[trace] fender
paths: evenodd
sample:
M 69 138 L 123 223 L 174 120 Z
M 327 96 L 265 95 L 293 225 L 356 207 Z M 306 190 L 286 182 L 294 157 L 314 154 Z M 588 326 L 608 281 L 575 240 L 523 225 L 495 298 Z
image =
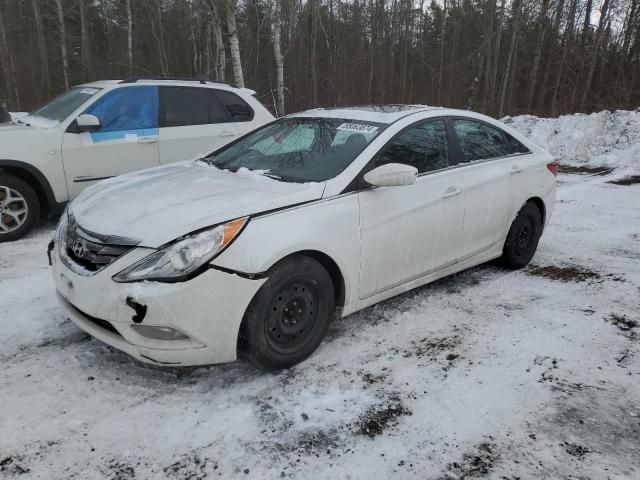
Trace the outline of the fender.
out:
M 0 172 L 15 170 L 22 170 L 26 172 L 35 179 L 38 184 L 34 186 L 36 189 L 36 193 L 41 193 L 46 201 L 46 205 L 42 205 L 47 208 L 47 210 L 50 216 L 55 216 L 61 213 L 64 209 L 67 202 L 58 203 L 55 198 L 53 191 L 49 182 L 43 173 L 35 167 L 25 162 L 6 159 L 0 159 Z

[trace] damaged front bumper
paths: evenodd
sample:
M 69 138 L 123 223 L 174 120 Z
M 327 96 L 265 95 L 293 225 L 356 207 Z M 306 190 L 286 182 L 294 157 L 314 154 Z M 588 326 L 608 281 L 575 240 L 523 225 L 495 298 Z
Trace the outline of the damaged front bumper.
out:
M 144 362 L 167 365 L 200 365 L 235 361 L 239 328 L 248 304 L 265 280 L 248 278 L 210 268 L 190 281 L 178 283 L 164 283 L 148 281 L 132 283 L 117 283 L 112 280 L 112 276 L 151 253 L 148 248 L 135 248 L 95 274 L 70 268 L 62 262 L 57 248 L 52 248 L 50 254 L 54 280 L 60 302 L 73 322 L 92 336 Z

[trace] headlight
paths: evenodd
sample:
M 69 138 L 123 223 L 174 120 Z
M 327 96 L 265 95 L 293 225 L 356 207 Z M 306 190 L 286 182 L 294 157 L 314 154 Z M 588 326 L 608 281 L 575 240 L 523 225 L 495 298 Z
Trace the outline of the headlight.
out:
M 117 282 L 130 282 L 144 280 L 151 280 L 172 282 L 178 281 L 189 275 L 212 259 L 229 245 L 240 232 L 248 221 L 248 216 L 224 224 L 211 229 L 185 238 L 173 244 L 146 257 L 114 276 L 113 280 Z

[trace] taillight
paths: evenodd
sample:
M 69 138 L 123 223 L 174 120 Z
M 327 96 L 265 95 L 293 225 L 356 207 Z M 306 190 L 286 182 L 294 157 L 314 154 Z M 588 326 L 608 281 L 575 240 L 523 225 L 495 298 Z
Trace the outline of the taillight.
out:
M 547 164 L 547 166 L 548 170 L 556 177 L 559 171 L 559 165 L 558 161 L 554 161 Z

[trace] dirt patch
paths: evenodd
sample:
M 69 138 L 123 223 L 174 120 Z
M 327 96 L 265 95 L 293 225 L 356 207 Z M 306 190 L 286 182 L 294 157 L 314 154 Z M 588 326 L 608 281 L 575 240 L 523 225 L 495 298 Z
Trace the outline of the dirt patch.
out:
M 640 175 L 631 175 L 633 176 L 628 176 L 620 179 L 614 180 L 612 180 L 606 183 L 617 185 L 630 186 L 628 185 L 640 184 Z
M 446 357 L 447 361 L 453 361 L 460 356 L 452 351 L 461 344 L 461 338 L 457 335 L 450 336 L 429 338 L 429 336 L 418 341 L 412 341 L 412 347 L 409 349 L 404 351 L 403 356 L 407 358 L 414 356 L 421 358 L 430 358 L 434 359 L 442 353 L 447 352 Z
M 359 371 L 358 373 L 362 378 L 364 382 L 368 385 L 376 384 L 380 383 L 384 383 L 388 376 L 386 373 L 379 374 L 375 374 L 370 372 Z
M 338 448 L 340 444 L 336 431 L 332 431 L 326 432 L 322 430 L 316 430 L 318 431 L 303 432 L 297 440 L 296 447 L 297 452 L 307 455 L 314 455 L 318 456 L 322 453 L 331 454 L 331 451 Z
M 111 480 L 130 480 L 136 477 L 134 466 L 114 460 L 107 464 L 104 470 L 105 477 Z
M 16 475 L 21 475 L 29 473 L 30 469 L 22 464 L 22 457 L 16 456 L 9 456 L 0 460 L 0 472 L 15 476 Z
M 610 314 L 609 318 L 607 321 L 615 326 L 620 330 L 624 332 L 628 332 L 638 327 L 639 323 L 635 320 L 628 318 L 624 315 Z
M 209 474 L 218 469 L 218 464 L 206 457 L 201 458 L 199 455 L 193 454 L 182 459 L 165 468 L 163 470 L 169 479 L 192 480 L 202 480 L 209 478 Z
M 606 175 L 613 172 L 614 168 L 604 167 L 575 166 L 571 165 L 560 165 L 559 169 L 560 173 L 571 174 L 587 174 L 601 176 Z
M 585 268 L 573 265 L 565 266 L 556 266 L 552 265 L 548 266 L 541 266 L 533 265 L 526 270 L 529 275 L 531 275 L 564 282 L 574 282 L 597 281 L 602 280 L 602 276 L 597 272 L 592 271 Z
M 581 445 L 564 442 L 564 448 L 567 453 L 572 456 L 579 458 L 583 458 L 583 457 L 588 454 L 592 451 Z
M 412 415 L 412 413 L 408 408 L 404 407 L 398 394 L 392 394 L 385 399 L 382 403 L 373 405 L 359 418 L 359 433 L 373 438 L 383 433 L 384 430 L 397 424 L 397 418 L 401 416 Z
M 494 465 L 498 459 L 497 449 L 494 443 L 481 443 L 472 452 L 464 454 L 461 462 L 453 462 L 447 465 L 445 474 L 441 477 L 442 480 L 454 478 L 460 480 L 471 478 L 477 478 L 486 476 L 490 474 Z

